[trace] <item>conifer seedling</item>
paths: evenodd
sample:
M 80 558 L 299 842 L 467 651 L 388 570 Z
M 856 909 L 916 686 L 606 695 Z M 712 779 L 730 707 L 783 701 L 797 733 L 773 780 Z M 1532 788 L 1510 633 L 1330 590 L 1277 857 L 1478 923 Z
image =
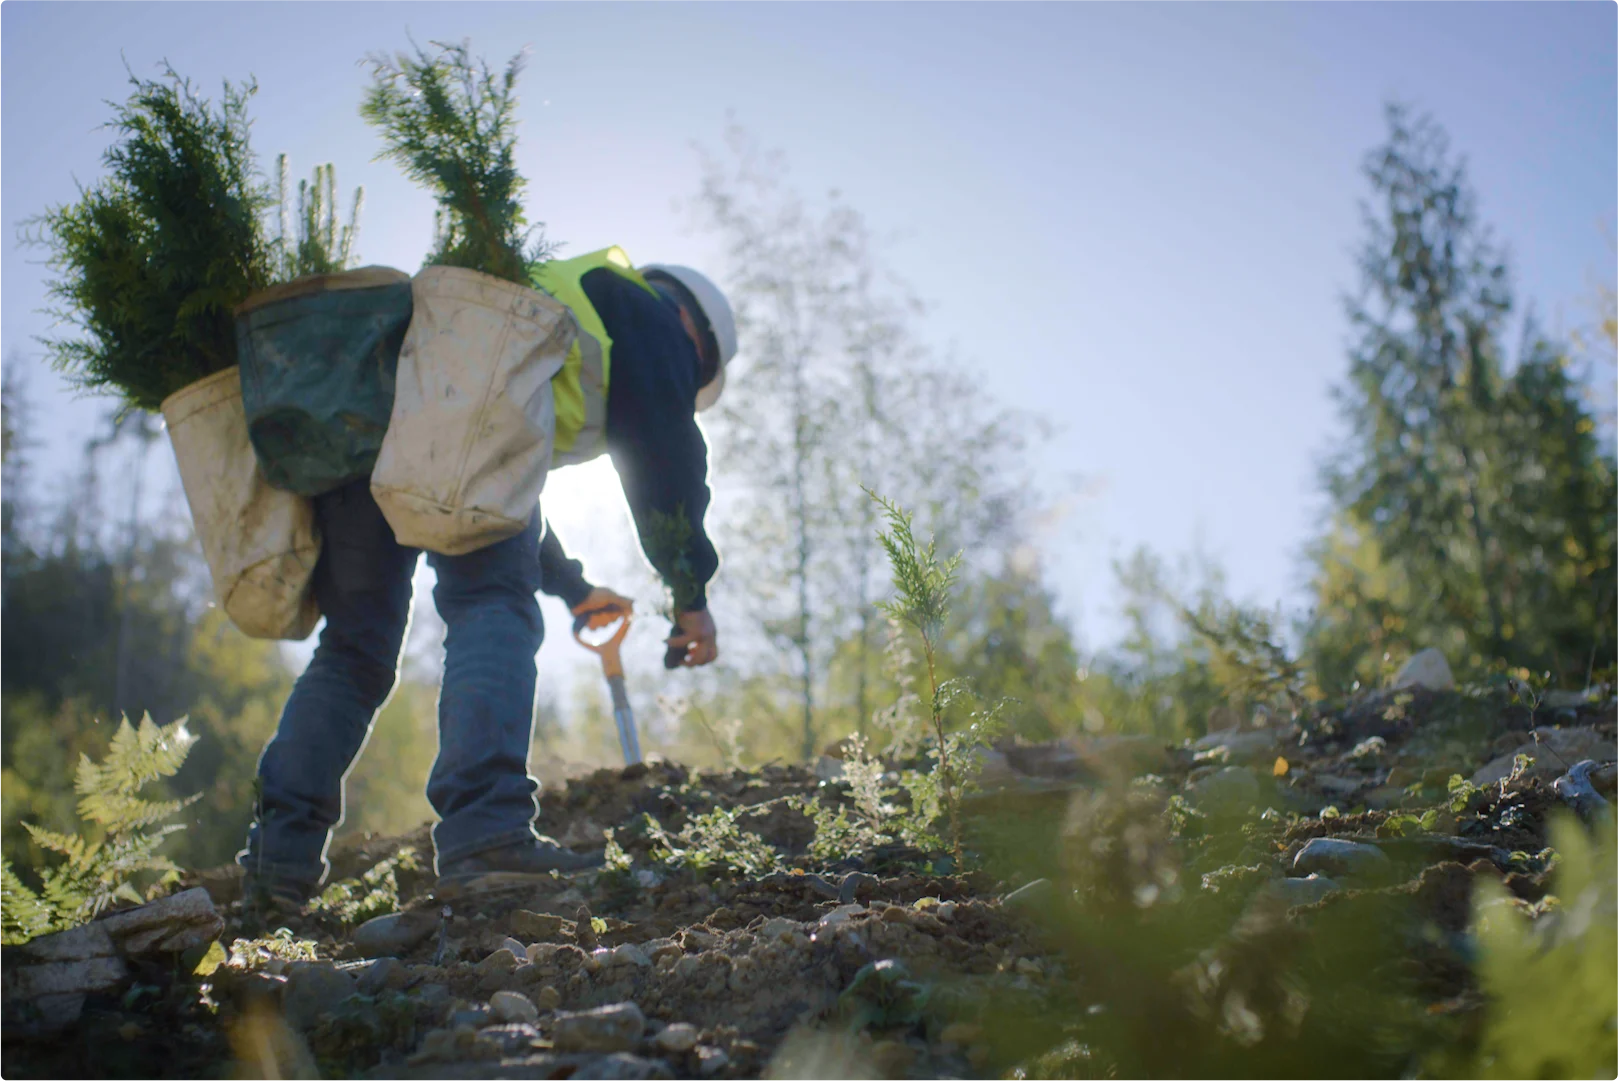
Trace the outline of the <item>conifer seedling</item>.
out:
M 236 363 L 233 307 L 271 282 L 273 270 L 262 221 L 271 196 L 258 177 L 249 141 L 248 101 L 256 91 L 256 83 L 225 84 L 218 105 L 198 96 L 190 84 L 166 64 L 159 80 L 129 79 L 134 89 L 108 125 L 119 137 L 103 157 L 109 174 L 81 192 L 78 202 L 51 207 L 27 224 L 24 238 L 49 249 L 48 265 L 57 275 L 48 287 L 52 316 L 81 333 L 42 340 L 55 366 L 83 389 L 114 389 L 132 406 L 155 411 L 170 394 Z
M 514 167 L 516 84 L 526 58 L 519 52 L 498 76 L 482 59 L 473 61 L 467 44 L 432 43 L 431 51 L 416 45 L 413 53 L 371 55 L 372 78 L 360 114 L 380 132 L 385 147 L 377 158 L 396 162 L 410 178 L 428 188 L 438 202 L 434 244 L 426 265 L 465 267 L 526 286 L 532 267 L 546 259 L 549 249 L 542 235 L 532 240 L 539 227 L 529 227 L 519 199 L 527 183 Z

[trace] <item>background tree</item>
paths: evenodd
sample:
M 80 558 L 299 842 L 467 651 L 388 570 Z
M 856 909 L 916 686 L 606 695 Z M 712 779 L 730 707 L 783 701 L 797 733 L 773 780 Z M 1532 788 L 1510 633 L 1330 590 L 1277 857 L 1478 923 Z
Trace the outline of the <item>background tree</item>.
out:
M 1030 499 L 1024 450 L 1046 430 L 1036 420 L 1000 409 L 984 382 L 930 356 L 908 321 L 921 308 L 882 266 L 869 227 L 834 191 L 818 210 L 788 185 L 785 163 L 733 127 L 727 138 L 728 158 L 708 157 L 696 209 L 701 222 L 720 236 L 742 346 L 716 422 L 714 459 L 721 481 L 725 589 L 743 597 L 768 648 L 749 655 L 755 694 L 775 658 L 790 656 L 789 670 L 775 669 L 779 693 L 757 696 L 776 728 L 789 700 L 798 726 L 797 756 L 811 757 L 828 733 L 862 729 L 874 706 L 873 683 L 882 652 L 875 606 L 882 558 L 876 542 L 877 522 L 861 488 L 891 492 L 916 510 L 917 524 L 952 549 L 967 549 L 977 566 L 989 566 L 1020 537 Z
M 1390 105 L 1388 142 L 1371 153 L 1365 166 L 1375 200 L 1364 209 L 1368 236 L 1361 258 L 1361 290 L 1347 305 L 1353 335 L 1348 382 L 1336 392 L 1351 435 L 1324 472 L 1334 508 L 1336 538 L 1375 538 L 1380 575 L 1404 598 L 1399 611 L 1385 610 L 1386 587 L 1360 601 L 1357 591 L 1366 578 L 1333 568 L 1342 546 L 1333 540 L 1317 548 L 1317 647 L 1395 632 L 1407 651 L 1436 645 L 1467 670 L 1510 659 L 1575 683 L 1612 654 L 1613 551 L 1611 523 L 1612 460 L 1601 449 L 1562 350 L 1528 320 L 1514 366 L 1502 345 L 1513 304 L 1507 265 L 1478 219 L 1463 163 L 1452 158 L 1444 132 L 1431 120 Z M 1365 657 L 1345 667 L 1363 679 L 1375 678 Z M 1318 667 L 1344 669 L 1342 662 L 1324 658 Z

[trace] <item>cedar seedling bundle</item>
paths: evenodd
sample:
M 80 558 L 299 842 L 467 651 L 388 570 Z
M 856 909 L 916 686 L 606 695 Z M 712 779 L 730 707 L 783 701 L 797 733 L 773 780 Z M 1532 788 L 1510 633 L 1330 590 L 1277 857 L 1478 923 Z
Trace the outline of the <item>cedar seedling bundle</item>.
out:
M 527 286 L 531 267 L 545 258 L 548 248 L 542 236 L 529 243 L 538 227 L 528 227 L 519 198 L 526 183 L 514 167 L 516 83 L 525 59 L 519 52 L 497 76 L 483 60 L 472 61 L 467 43 L 452 45 L 434 42 L 432 53 L 417 46 L 414 53 L 371 56 L 373 79 L 362 106 L 362 116 L 380 132 L 385 146 L 377 158 L 395 161 L 410 178 L 430 189 L 438 201 L 436 237 L 426 265 L 464 267 Z
M 339 227 L 335 169 L 331 163 L 316 166 L 311 180 L 300 181 L 297 189 L 294 227 L 289 225 L 289 215 L 294 213 L 287 155 L 282 154 L 277 157 L 276 200 L 278 227 L 273 257 L 278 281 L 288 281 L 308 275 L 338 273 L 351 265 L 358 234 L 358 219 L 363 206 L 364 188 L 356 188 L 347 224 Z
M 50 249 L 52 313 L 83 334 L 44 340 L 55 366 L 83 388 L 114 388 L 133 406 L 154 411 L 173 392 L 236 363 L 232 308 L 272 281 L 273 268 L 261 221 L 270 195 L 256 179 L 246 108 L 257 84 L 226 84 L 217 108 L 197 95 L 167 64 L 160 80 L 129 79 L 135 88 L 109 125 L 120 137 L 104 156 L 109 175 L 82 193 L 78 202 L 51 208 L 35 220 L 36 240 Z

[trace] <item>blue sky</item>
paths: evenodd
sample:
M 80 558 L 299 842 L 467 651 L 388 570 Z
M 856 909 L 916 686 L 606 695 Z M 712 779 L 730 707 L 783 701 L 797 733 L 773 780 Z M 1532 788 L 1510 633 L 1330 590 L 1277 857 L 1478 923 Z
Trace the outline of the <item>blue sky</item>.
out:
M 530 213 L 576 253 L 619 242 L 639 261 L 711 262 L 715 246 L 675 204 L 698 187 L 697 142 L 717 150 L 729 115 L 785 155 L 806 194 L 836 188 L 886 237 L 888 264 L 932 305 L 923 330 L 941 348 L 952 348 L 1007 404 L 1041 411 L 1063 428 L 1037 465 L 1053 494 L 1081 493 L 1063 524 L 1043 539 L 1048 570 L 1068 616 L 1090 646 L 1116 635 L 1108 561 L 1143 542 L 1173 556 L 1198 544 L 1224 566 L 1238 596 L 1299 603 L 1299 553 L 1321 518 L 1314 467 L 1338 431 L 1327 388 L 1345 369 L 1341 293 L 1353 285 L 1363 153 L 1383 137 L 1383 103 L 1394 96 L 1434 113 L 1469 160 L 1482 214 L 1512 253 L 1519 293 L 1553 324 L 1575 321 L 1593 281 L 1615 275 L 1605 230 L 1618 219 L 1617 7 L 1610 3 L 1116 4 L 40 4 L 12 0 L 1 9 L 4 254 L 0 344 L 8 358 L 44 330 L 42 268 L 12 237 L 19 222 L 98 174 L 107 99 L 125 95 L 121 54 L 144 76 L 164 57 L 212 93 L 221 77 L 257 76 L 254 141 L 263 160 L 286 150 L 297 174 L 331 160 L 344 187 L 365 184 L 362 259 L 414 270 L 429 243 L 431 204 L 390 166 L 369 161 L 377 142 L 356 116 L 367 51 L 464 36 L 492 59 L 533 48 L 523 85 L 521 167 L 530 180 Z M 55 376 L 35 370 L 31 388 L 42 414 L 41 472 L 70 470 L 95 409 L 62 393 Z M 599 474 L 555 486 L 555 521 L 585 558 L 626 532 L 587 497 Z

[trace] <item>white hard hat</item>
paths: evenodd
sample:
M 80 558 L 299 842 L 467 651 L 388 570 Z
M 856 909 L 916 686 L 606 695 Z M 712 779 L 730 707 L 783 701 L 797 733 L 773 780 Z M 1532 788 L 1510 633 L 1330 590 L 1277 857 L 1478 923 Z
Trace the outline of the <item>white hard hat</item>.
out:
M 712 281 L 699 272 L 686 266 L 666 264 L 651 264 L 639 269 L 643 275 L 656 273 L 665 275 L 682 285 L 695 300 L 713 333 L 719 354 L 719 368 L 712 380 L 699 389 L 696 399 L 696 411 L 703 411 L 717 402 L 725 383 L 725 368 L 737 350 L 737 334 L 734 316 L 730 305 L 723 293 Z

